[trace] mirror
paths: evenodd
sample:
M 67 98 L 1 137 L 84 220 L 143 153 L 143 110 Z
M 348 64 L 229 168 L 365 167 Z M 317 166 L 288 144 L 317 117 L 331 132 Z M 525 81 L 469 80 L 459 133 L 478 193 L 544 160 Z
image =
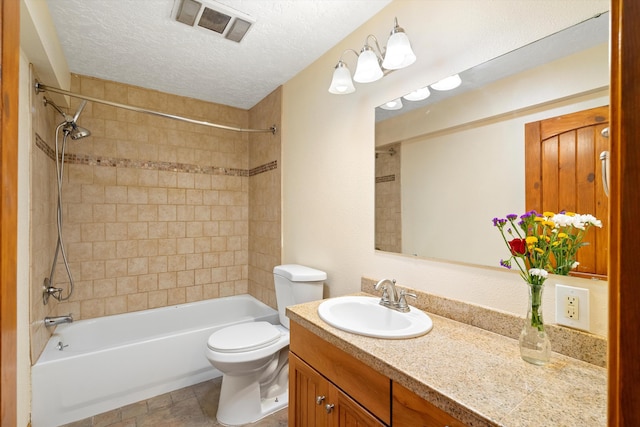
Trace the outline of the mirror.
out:
M 504 245 L 492 224 L 492 218 L 525 211 L 525 180 L 524 127 L 526 123 L 609 104 L 608 27 L 609 17 L 606 13 L 460 73 L 461 85 L 451 91 L 439 91 L 429 87 L 431 95 L 423 101 L 411 101 L 400 97 L 403 108 L 394 110 L 376 108 L 375 181 L 375 242 L 376 250 L 478 265 L 499 266 L 500 259 L 506 257 Z

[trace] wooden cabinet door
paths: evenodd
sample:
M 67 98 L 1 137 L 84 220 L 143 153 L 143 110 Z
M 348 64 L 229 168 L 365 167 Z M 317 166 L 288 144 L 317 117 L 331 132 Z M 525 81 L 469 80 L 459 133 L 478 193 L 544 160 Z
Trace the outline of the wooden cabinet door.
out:
M 394 382 L 392 393 L 392 418 L 394 426 L 437 427 L 466 427 L 465 425 L 445 412 L 420 397 L 411 391 L 399 384 Z
M 347 395 L 294 354 L 290 352 L 289 359 L 289 379 L 290 383 L 289 396 L 289 425 L 295 427 L 380 427 L 385 425 L 354 400 Z
M 590 245 L 582 247 L 578 253 L 576 274 L 605 277 L 607 273 L 608 241 L 608 200 L 603 187 L 600 153 L 609 150 L 609 142 L 601 132 L 609 126 L 609 107 L 605 106 L 525 124 L 525 163 L 526 211 L 534 209 L 540 213 L 547 211 L 558 212 L 563 210 L 585 214 L 592 214 L 602 221 L 603 229 L 593 227 L 583 239 Z
M 329 404 L 327 401 L 329 397 L 329 385 L 328 381 L 312 368 L 300 359 L 294 353 L 289 353 L 289 426 L 296 427 L 325 427 L 327 421 L 325 405 Z

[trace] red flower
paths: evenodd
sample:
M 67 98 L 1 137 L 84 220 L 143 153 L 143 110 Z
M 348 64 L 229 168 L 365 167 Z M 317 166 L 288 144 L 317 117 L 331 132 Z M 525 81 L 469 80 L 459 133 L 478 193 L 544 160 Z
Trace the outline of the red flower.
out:
M 516 238 L 514 238 L 514 239 L 508 242 L 512 255 L 516 256 L 519 255 L 524 255 L 526 252 L 526 243 L 524 239 Z

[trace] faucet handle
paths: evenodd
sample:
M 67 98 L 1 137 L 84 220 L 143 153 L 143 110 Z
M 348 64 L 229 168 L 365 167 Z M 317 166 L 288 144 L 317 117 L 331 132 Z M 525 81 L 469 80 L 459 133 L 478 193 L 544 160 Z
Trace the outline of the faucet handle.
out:
M 417 299 L 417 294 L 408 292 L 403 289 L 401 289 L 399 295 L 397 306 L 398 309 L 404 312 L 406 312 L 410 311 L 410 308 L 406 300 L 407 296 L 412 298 Z

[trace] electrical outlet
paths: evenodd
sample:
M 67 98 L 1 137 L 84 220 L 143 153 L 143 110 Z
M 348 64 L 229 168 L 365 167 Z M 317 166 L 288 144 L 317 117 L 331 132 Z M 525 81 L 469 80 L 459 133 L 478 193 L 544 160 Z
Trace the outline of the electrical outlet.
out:
M 566 296 L 564 303 L 565 305 L 565 316 L 576 321 L 579 320 L 579 299 L 575 296 Z
M 563 325 L 583 330 L 588 331 L 590 326 L 589 317 L 589 290 L 584 288 L 580 288 L 556 284 L 556 324 Z

